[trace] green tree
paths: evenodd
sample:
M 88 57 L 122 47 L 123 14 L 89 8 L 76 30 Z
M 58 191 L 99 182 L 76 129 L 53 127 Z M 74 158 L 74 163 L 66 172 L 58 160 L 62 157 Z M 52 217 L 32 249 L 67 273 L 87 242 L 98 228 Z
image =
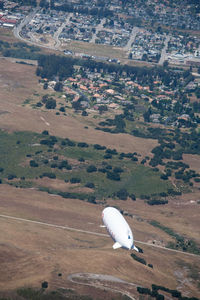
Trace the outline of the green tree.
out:
M 63 88 L 63 86 L 62 82 L 59 81 L 58 83 L 57 81 L 54 87 L 54 90 L 60 92 L 62 92 Z
M 48 109 L 55 109 L 56 107 L 56 100 L 52 98 L 50 99 L 48 99 L 45 104 L 45 107 Z

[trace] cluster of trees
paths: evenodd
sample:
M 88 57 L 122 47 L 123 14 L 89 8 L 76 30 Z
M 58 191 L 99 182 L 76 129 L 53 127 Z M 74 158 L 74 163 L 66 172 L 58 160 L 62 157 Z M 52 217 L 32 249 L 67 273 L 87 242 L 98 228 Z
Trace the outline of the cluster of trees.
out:
M 0 50 L 3 56 L 8 57 L 12 57 L 19 58 L 36 60 L 39 58 L 40 54 L 39 55 L 40 49 L 40 48 L 33 45 L 29 45 L 23 42 L 11 43 L 0 41 Z
M 148 164 L 154 168 L 158 165 L 165 165 L 165 173 L 161 174 L 161 179 L 166 180 L 169 178 L 167 177 L 174 175 L 176 179 L 182 180 L 185 182 L 192 184 L 193 183 L 189 181 L 193 178 L 194 179 L 200 176 L 199 174 L 192 170 L 185 170 L 189 168 L 189 165 L 185 164 L 179 160 L 183 160 L 183 154 L 185 153 L 200 154 L 200 147 L 199 142 L 200 134 L 195 130 L 191 130 L 190 133 L 181 131 L 177 128 L 175 131 L 170 133 L 170 136 L 163 137 L 162 134 L 158 139 L 159 145 L 152 149 L 152 153 L 155 154 Z M 165 164 L 163 161 L 163 159 L 169 159 L 167 160 L 173 159 Z M 174 174 L 173 170 L 178 170 Z
M 127 104 L 123 109 L 123 113 L 118 115 L 115 115 L 114 119 L 111 119 L 109 118 L 104 121 L 102 121 L 98 124 L 101 126 L 103 126 L 116 127 L 111 129 L 108 128 L 106 129 L 112 133 L 121 133 L 125 132 L 126 124 L 125 120 L 132 121 L 134 121 L 133 113 L 135 110 L 134 104 Z M 105 131 L 105 128 L 98 128 L 100 129 L 104 131 Z
M 40 174 L 40 178 L 47 177 L 51 179 L 55 179 L 56 178 L 56 174 L 52 172 L 44 172 L 41 176 Z
M 124 188 L 121 189 L 117 191 L 118 192 L 113 193 L 113 197 L 116 197 L 121 200 L 127 200 L 128 197 L 130 197 L 134 202 L 136 199 L 135 193 L 134 195 L 133 193 L 129 194 L 129 192 Z
M 175 178 L 180 180 L 180 179 L 184 181 L 185 182 L 189 182 L 190 180 L 190 179 L 198 177 L 200 177 L 200 174 L 196 173 L 196 171 L 189 169 L 191 170 L 185 171 L 185 169 L 183 168 L 179 170 L 180 171 L 175 172 Z
M 54 10 L 61 11 L 70 12 L 83 14 L 95 16 L 101 18 L 108 17 L 112 17 L 114 12 L 105 7 L 107 6 L 101 6 L 101 4 L 98 8 L 98 6 L 90 8 L 91 7 L 86 6 L 82 3 L 78 3 L 66 2 L 60 5 L 54 5 L 54 0 L 51 0 L 51 1 L 50 5 L 51 9 L 56 9 Z M 42 6 L 43 4 L 43 0 L 42 1 Z
M 36 75 L 41 77 L 44 78 L 51 79 L 55 77 L 56 76 L 58 76 L 60 81 L 65 79 L 68 77 L 72 76 L 74 71 L 73 64 L 74 66 L 74 61 L 72 58 L 59 56 L 53 55 L 40 55 L 38 59 L 38 67 L 36 70 Z
M 163 295 L 158 293 L 159 290 L 163 291 L 167 293 L 171 294 L 172 297 L 177 298 L 181 300 L 198 300 L 197 298 L 193 297 L 188 297 L 182 296 L 181 292 L 177 290 L 173 290 L 165 287 L 164 286 L 160 286 L 153 284 L 152 285 L 152 289 L 140 287 L 138 285 L 137 289 L 138 293 L 146 295 L 149 295 L 157 300 L 163 300 L 166 298 Z
M 36 74 L 41 77 L 51 79 L 55 76 L 59 76 L 59 79 L 62 80 L 68 77 L 73 75 L 74 69 L 74 65 L 78 65 L 92 72 L 96 71 L 99 72 L 110 73 L 114 73 L 121 76 L 124 72 L 128 76 L 133 80 L 137 80 L 140 84 L 144 84 L 151 85 L 153 80 L 161 80 L 164 84 L 168 86 L 176 79 L 178 83 L 180 75 L 172 71 L 166 71 L 164 68 L 155 66 L 154 68 L 139 67 L 127 65 L 122 65 L 111 63 L 104 62 L 100 62 L 90 59 L 81 59 L 77 58 L 67 57 L 52 55 L 40 55 L 38 59 L 38 67 L 36 71 Z
M 45 106 L 45 108 L 50 109 L 55 109 L 56 107 L 56 100 L 52 97 L 48 96 L 50 95 L 45 95 L 42 97 L 42 101 L 37 103 L 37 106 L 40 106 L 44 104 Z
M 147 265 L 146 260 L 140 257 L 133 253 L 131 253 L 131 257 L 135 260 L 145 265 Z
M 198 154 L 200 154 L 200 142 L 199 144 L 200 136 L 200 132 L 194 129 L 191 129 L 190 132 L 183 132 L 178 129 L 176 129 L 175 132 L 174 140 L 181 146 L 183 153 Z
M 161 205 L 168 204 L 168 200 L 164 200 L 158 199 L 160 200 L 154 199 L 150 200 L 149 201 L 148 199 L 147 204 L 152 205 Z

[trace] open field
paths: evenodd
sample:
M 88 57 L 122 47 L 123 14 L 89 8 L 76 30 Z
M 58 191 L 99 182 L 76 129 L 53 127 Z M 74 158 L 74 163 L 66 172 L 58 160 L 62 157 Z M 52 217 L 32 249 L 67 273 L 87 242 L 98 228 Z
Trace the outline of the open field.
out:
M 109 57 L 119 59 L 121 59 L 120 60 L 125 58 L 126 54 L 121 48 L 114 47 L 107 45 L 102 45 L 91 43 L 93 44 L 79 41 L 71 41 L 64 44 L 63 43 L 62 48 L 65 49 L 71 50 L 75 52 L 80 52 L 91 55 Z
M 150 168 L 144 166 L 129 159 L 120 160 L 120 153 L 116 152 L 109 160 L 105 158 L 109 149 L 105 150 L 97 150 L 91 145 L 86 144 L 87 147 L 80 147 L 82 143 L 77 143 L 67 140 L 56 138 L 56 142 L 52 143 L 52 139 L 47 135 L 28 132 L 19 132 L 10 134 L 0 131 L 0 138 L 2 142 L 0 146 L 0 178 L 6 182 L 13 185 L 23 187 L 41 187 L 44 180 L 38 179 L 43 177 L 45 178 L 50 176 L 50 180 L 45 179 L 44 186 L 59 192 L 59 184 L 53 183 L 54 178 L 60 179 L 65 187 L 65 191 L 72 192 L 82 192 L 85 194 L 93 192 L 98 199 L 110 197 L 122 188 L 126 188 L 130 195 L 133 193 L 138 197 L 145 194 L 147 195 L 155 193 L 167 192 L 167 188 L 172 188 L 171 182 L 160 180 L 160 172 L 155 172 Z M 118 168 L 121 174 L 117 173 L 120 179 L 116 180 L 108 177 L 108 172 L 114 173 L 115 168 Z M 74 177 L 80 180 L 74 184 L 66 184 L 64 183 L 73 180 Z M 85 188 L 86 183 L 92 183 L 94 190 Z M 91 172 L 88 171 L 89 166 L 93 166 L 95 170 Z
M 2 261 L 1 266 L 6 265 L 5 272 L 1 274 L 0 287 L 1 291 L 11 290 L 24 286 L 40 286 L 42 281 L 47 280 L 50 288 L 67 287 L 79 288 L 77 284 L 73 284 L 66 279 L 69 274 L 82 272 L 112 275 L 141 286 L 149 287 L 153 282 L 173 289 L 177 288 L 186 295 L 198 296 L 197 281 L 191 279 L 190 274 L 193 267 L 198 265 L 199 257 L 195 257 L 138 244 L 145 251 L 140 256 L 153 265 L 153 269 L 134 261 L 128 251 L 122 250 L 113 251 L 111 247 L 113 241 L 109 238 L 102 237 L 26 222 L 0 218 L 1 228 L 1 243 L 0 248 Z M 19 189 L 2 185 L 0 189 L 1 195 L 1 214 L 4 214 L 59 225 L 69 226 L 84 230 L 102 233 L 106 233 L 104 229 L 100 228 L 102 207 L 89 204 L 76 200 L 64 199 L 36 191 Z M 134 231 L 135 239 L 148 242 L 154 240 L 161 243 L 166 243 L 169 238 L 167 234 L 149 225 L 145 220 L 147 216 L 147 206 L 141 202 L 132 203 L 118 201 L 119 206 L 127 209 L 135 215 L 134 219 L 127 219 Z M 175 222 L 176 214 L 179 214 L 180 209 L 176 202 L 170 204 L 168 209 L 148 209 L 148 219 L 156 218 L 166 224 L 167 220 L 166 214 L 173 210 L 174 214 L 169 218 Z M 197 222 L 197 206 L 190 205 L 189 209 Z M 178 223 L 181 229 L 186 217 L 181 216 Z M 91 289 L 80 287 L 86 294 Z M 62 273 L 62 278 L 58 278 L 58 273 Z

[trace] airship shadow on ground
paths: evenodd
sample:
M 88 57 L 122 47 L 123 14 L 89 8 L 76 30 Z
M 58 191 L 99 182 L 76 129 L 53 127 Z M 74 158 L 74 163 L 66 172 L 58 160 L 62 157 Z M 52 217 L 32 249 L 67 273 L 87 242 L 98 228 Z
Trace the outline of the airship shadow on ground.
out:
M 103 222 L 109 233 L 112 238 L 115 242 L 113 246 L 113 249 L 124 248 L 130 250 L 132 249 L 138 252 L 140 251 L 137 248 L 134 244 L 134 240 L 132 232 L 128 224 L 122 215 L 116 208 L 112 207 L 108 207 L 103 210 L 102 215 Z

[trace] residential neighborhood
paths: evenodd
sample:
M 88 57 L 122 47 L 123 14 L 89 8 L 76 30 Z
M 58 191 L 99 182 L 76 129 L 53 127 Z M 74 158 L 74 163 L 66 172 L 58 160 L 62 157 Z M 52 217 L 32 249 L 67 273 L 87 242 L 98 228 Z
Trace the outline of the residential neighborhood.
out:
M 200 17 L 197 13 L 193 16 L 189 13 L 190 7 L 181 11 L 181 6 L 174 7 L 157 1 L 153 4 L 146 7 L 139 1 L 136 3 L 128 2 L 121 6 L 120 1 L 116 0 L 111 2 L 103 1 L 107 4 L 105 12 L 100 5 L 94 1 L 88 1 L 84 4 L 87 8 L 86 11 L 81 2 L 72 3 L 70 7 L 64 6 L 64 2 L 60 1 L 55 2 L 49 11 L 47 2 L 42 2 L 29 16 L 30 7 L 18 7 L 15 2 L 9 1 L 5 1 L 4 10 L 0 11 L 0 26 L 11 28 L 15 28 L 14 32 L 18 38 L 24 39 L 33 43 L 44 46 L 57 49 L 62 49 L 66 55 L 77 54 L 73 51 L 68 49 L 68 43 L 71 41 L 78 41 L 91 44 L 91 50 L 93 44 L 109 46 L 124 51 L 124 57 L 131 60 L 142 61 L 163 64 L 165 60 L 172 64 L 178 64 L 191 65 L 195 63 L 200 64 L 200 38 L 198 35 L 186 33 L 182 34 L 172 29 L 174 27 L 182 29 L 199 30 L 200 26 Z M 160 26 L 165 26 L 165 30 Z M 88 55 L 87 51 L 83 54 Z

